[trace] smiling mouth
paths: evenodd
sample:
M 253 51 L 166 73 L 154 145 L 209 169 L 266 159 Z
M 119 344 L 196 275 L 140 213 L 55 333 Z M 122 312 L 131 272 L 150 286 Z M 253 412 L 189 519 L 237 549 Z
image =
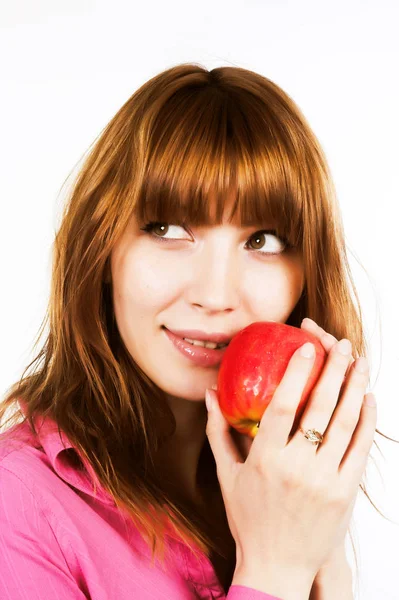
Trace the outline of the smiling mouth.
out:
M 172 332 L 172 333 L 191 345 L 205 348 L 213 350 L 217 350 L 226 348 L 229 344 L 231 340 L 229 340 L 226 342 L 215 342 L 210 340 L 206 340 L 200 339 L 200 340 L 187 337 L 180 335 L 176 332 Z M 171 331 L 169 329 L 162 325 L 162 329 L 167 331 Z
M 198 345 L 191 343 L 179 335 L 176 334 L 165 327 L 163 327 L 166 335 L 175 347 L 185 358 L 201 367 L 215 367 L 219 365 L 227 349 L 226 347 L 220 348 L 216 348 L 204 347 L 202 343 Z

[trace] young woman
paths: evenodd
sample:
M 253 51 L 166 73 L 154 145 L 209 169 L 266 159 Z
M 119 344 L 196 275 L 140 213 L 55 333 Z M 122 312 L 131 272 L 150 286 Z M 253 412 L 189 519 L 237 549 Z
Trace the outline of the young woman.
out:
M 48 334 L 41 351 L 3 400 L 0 416 L 3 427 L 0 446 L 0 597 L 14 600 L 79 599 L 175 600 L 225 598 L 229 600 L 352 598 L 351 574 L 343 543 L 376 429 L 376 405 L 369 393 L 364 328 L 352 299 L 341 218 L 324 154 L 300 110 L 279 87 L 261 75 L 240 68 L 224 67 L 211 70 L 185 63 L 158 74 L 136 91 L 111 120 L 88 155 L 70 195 L 54 245 L 52 286 L 47 316 Z M 255 321 L 275 321 L 312 330 L 328 351 L 328 359 L 297 431 L 291 432 L 296 408 L 312 366 L 311 346 L 295 352 L 252 443 L 229 428 L 218 408 L 216 382 L 223 351 L 211 345 L 228 341 L 240 330 Z M 306 432 L 313 427 L 322 435 L 314 444 Z

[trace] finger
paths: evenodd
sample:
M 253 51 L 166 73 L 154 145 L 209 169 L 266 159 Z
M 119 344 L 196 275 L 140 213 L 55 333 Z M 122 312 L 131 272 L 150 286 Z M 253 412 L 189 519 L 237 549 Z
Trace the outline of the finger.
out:
M 336 337 L 326 331 L 314 321 L 307 317 L 303 319 L 301 324 L 301 328 L 306 330 L 315 335 L 319 340 L 323 346 L 328 353 L 332 348 L 338 341 Z M 353 356 L 351 355 L 349 364 L 346 372 L 345 377 L 347 377 L 350 369 L 355 360 Z
M 230 433 L 236 445 L 239 450 L 242 460 L 245 461 L 248 455 L 251 448 L 253 442 L 253 438 L 248 435 L 240 433 L 235 429 L 231 427 Z
M 220 484 L 226 485 L 233 468 L 238 463 L 242 463 L 242 458 L 238 449 L 231 436 L 229 424 L 222 413 L 219 406 L 217 391 L 207 389 L 206 392 L 211 401 L 211 407 L 208 411 L 208 418 L 206 428 L 206 434 L 217 465 L 217 472 Z
M 295 351 L 290 360 L 280 382 L 275 391 L 271 401 L 264 412 L 259 427 L 258 432 L 254 439 L 251 450 L 251 454 L 260 456 L 264 456 L 264 451 L 265 445 L 274 448 L 284 448 L 293 425 L 297 409 L 304 389 L 313 367 L 315 358 L 314 349 L 314 345 L 308 342 Z M 303 355 L 302 351 L 310 348 L 313 348 L 313 355 L 307 356 Z
M 369 393 L 364 396 L 359 420 L 350 445 L 340 465 L 340 471 L 342 478 L 343 485 L 348 486 L 358 486 L 360 480 L 366 468 L 369 455 L 373 442 L 377 424 L 377 408 L 374 393 Z
M 300 425 L 290 440 L 289 444 L 293 447 L 297 447 L 299 451 L 304 445 L 304 435 L 300 428 L 305 431 L 309 429 L 314 429 L 323 435 L 327 428 L 336 407 L 347 367 L 351 349 L 351 345 L 349 340 L 344 339 L 335 345 L 333 349 L 328 356 L 325 366 L 321 375 L 312 391 L 304 412 L 301 418 Z M 317 446 L 306 443 L 308 448 L 314 452 L 317 451 Z
M 345 389 L 327 430 L 325 434 L 323 442 L 318 451 L 318 454 L 338 469 L 341 462 L 350 444 L 354 432 L 358 424 L 363 402 L 369 379 L 367 362 L 362 357 L 356 361 L 356 367 L 352 370 Z
M 304 318 L 301 324 L 301 328 L 308 331 L 316 336 L 322 344 L 325 349 L 329 351 L 338 340 L 332 335 L 328 333 L 316 323 L 316 322 L 309 318 Z
M 230 425 L 230 435 L 239 451 L 241 460 L 245 461 L 249 453 L 253 441 L 251 437 L 243 434 L 239 432 Z M 217 392 L 218 387 L 216 382 L 215 384 L 210 387 Z

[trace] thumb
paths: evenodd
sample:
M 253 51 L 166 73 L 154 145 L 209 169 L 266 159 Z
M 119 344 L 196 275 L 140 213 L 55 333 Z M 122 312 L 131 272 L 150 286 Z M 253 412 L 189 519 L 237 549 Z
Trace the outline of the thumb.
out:
M 206 434 L 215 459 L 220 484 L 224 478 L 228 476 L 237 463 L 243 463 L 242 457 L 234 441 L 230 432 L 230 426 L 220 409 L 217 392 L 207 388 L 205 393 L 206 397 L 208 413 L 208 419 L 206 429 Z

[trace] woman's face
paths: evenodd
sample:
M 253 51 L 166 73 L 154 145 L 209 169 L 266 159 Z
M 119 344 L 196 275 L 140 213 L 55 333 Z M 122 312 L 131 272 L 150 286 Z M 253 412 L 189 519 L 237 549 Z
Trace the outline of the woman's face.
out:
M 223 222 L 221 226 L 192 227 L 188 230 L 173 223 L 155 226 L 151 233 L 141 230 L 145 224 L 134 220 L 114 249 L 111 258 L 111 268 L 115 316 L 119 332 L 131 356 L 148 377 L 170 396 L 194 401 L 203 400 L 205 389 L 216 383 L 219 365 L 204 367 L 193 362 L 178 350 L 168 337 L 164 328 L 175 330 L 200 330 L 206 332 L 221 332 L 232 335 L 252 323 L 258 321 L 286 322 L 300 297 L 304 286 L 303 263 L 295 249 L 284 250 L 284 242 L 272 234 L 259 233 L 265 229 L 273 229 L 273 224 L 265 222 L 261 227 L 241 227 Z

